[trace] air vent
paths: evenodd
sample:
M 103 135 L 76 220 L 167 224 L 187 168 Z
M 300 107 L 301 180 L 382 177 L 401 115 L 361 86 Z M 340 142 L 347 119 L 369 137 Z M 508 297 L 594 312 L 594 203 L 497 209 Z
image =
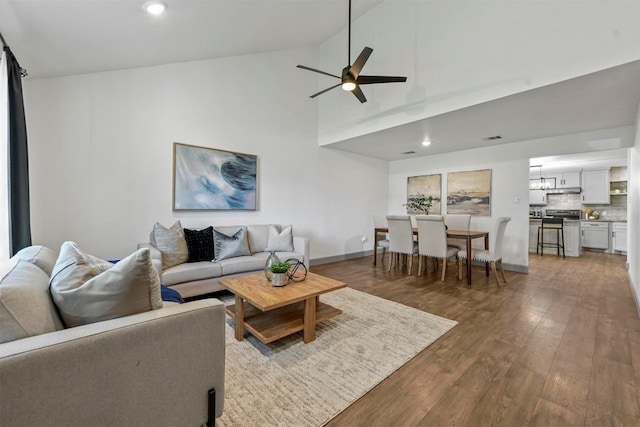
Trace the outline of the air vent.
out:
M 407 151 L 400 154 L 407 155 L 414 154 L 417 152 L 413 151 Z
M 502 139 L 503 138 L 499 135 L 494 135 L 496 136 L 492 136 L 484 138 L 483 139 L 483 140 L 488 141 L 490 141 Z

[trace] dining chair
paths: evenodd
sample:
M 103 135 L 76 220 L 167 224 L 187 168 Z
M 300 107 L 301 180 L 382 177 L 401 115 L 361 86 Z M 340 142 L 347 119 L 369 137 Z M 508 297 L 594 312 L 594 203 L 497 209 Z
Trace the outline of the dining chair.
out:
M 382 248 L 382 256 L 381 260 L 384 265 L 385 254 L 389 247 L 388 233 L 376 233 L 375 237 L 374 247 L 374 251 L 376 251 L 376 255 L 378 248 Z M 374 214 L 370 214 L 370 219 L 374 228 L 384 228 L 388 227 L 387 221 L 385 215 Z M 374 264 L 376 264 L 376 257 L 374 254 Z
M 421 276 L 428 262 L 429 257 L 433 258 L 434 266 L 434 272 L 437 271 L 437 260 L 442 258 L 443 262 L 441 281 L 445 281 L 448 258 L 456 256 L 459 249 L 456 247 L 451 247 L 447 246 L 447 241 L 445 224 L 444 219 L 441 215 L 417 215 L 416 218 L 418 233 L 418 254 L 419 258 L 418 271 L 418 276 Z M 426 257 L 427 262 L 423 263 Z M 460 277 L 460 271 L 457 276 Z
M 394 264 L 398 262 L 399 255 L 406 255 L 409 257 L 408 268 L 408 275 L 410 275 L 413 267 L 413 258 L 418 252 L 418 243 L 413 240 L 413 231 L 410 217 L 407 215 L 387 215 L 388 228 L 389 246 L 390 259 L 388 272 L 390 271 Z
M 461 278 L 462 274 L 462 260 L 469 262 L 474 260 L 486 263 L 490 263 L 492 271 L 495 275 L 497 285 L 500 286 L 500 280 L 496 266 L 500 268 L 502 279 L 507 284 L 507 280 L 504 273 L 502 257 L 504 235 L 507 224 L 511 219 L 510 217 L 498 217 L 494 223 L 492 230 L 489 237 L 490 241 L 489 249 L 480 249 L 472 248 L 471 260 L 467 260 L 467 254 L 466 249 L 458 251 L 458 273 Z
M 469 231 L 470 227 L 471 215 L 469 214 L 448 214 L 444 216 L 444 222 L 449 230 L 458 230 Z M 466 250 L 466 241 L 461 239 L 451 238 L 447 238 L 447 246 L 456 247 L 460 250 Z

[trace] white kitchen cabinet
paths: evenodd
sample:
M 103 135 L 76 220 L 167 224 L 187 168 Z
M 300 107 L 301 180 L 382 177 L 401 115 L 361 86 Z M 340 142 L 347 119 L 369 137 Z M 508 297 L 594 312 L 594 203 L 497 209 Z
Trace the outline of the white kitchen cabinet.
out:
M 544 179 L 549 179 L 553 178 L 555 181 L 555 189 L 566 188 L 581 187 L 581 171 L 575 171 L 573 172 L 549 173 L 544 175 Z
M 612 246 L 614 252 L 627 252 L 627 224 L 623 222 L 613 222 L 612 225 Z
M 564 236 L 565 254 L 566 256 L 579 257 L 581 248 L 580 221 L 568 221 L 564 220 Z
M 610 204 L 610 198 L 609 169 L 604 169 L 602 170 L 591 170 L 582 172 L 582 181 L 581 200 L 583 204 Z
M 532 205 L 546 205 L 547 203 L 546 199 L 547 199 L 546 193 L 545 190 L 529 190 L 529 204 Z
M 609 250 L 609 222 L 597 222 L 581 221 L 581 246 L 584 248 L 601 249 L 607 251 Z

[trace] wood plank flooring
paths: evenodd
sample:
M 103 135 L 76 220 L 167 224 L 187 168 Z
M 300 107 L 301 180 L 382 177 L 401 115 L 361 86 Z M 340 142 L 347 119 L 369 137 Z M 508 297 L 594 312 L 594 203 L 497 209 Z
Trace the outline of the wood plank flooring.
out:
M 506 272 L 509 283 L 498 288 L 493 277 L 485 277 L 484 268 L 473 266 L 473 287 L 468 287 L 465 280 L 456 280 L 454 267 L 448 270 L 446 282 L 440 282 L 439 272 L 417 277 L 414 269 L 412 276 L 407 276 L 406 269 L 387 272 L 380 262 L 373 267 L 372 256 L 311 267 L 312 271 L 347 283 L 349 287 L 457 321 L 458 325 L 332 420 L 329 426 L 640 426 L 640 321 L 632 294 L 623 256 L 586 252 L 580 259 L 530 255 L 529 274 Z

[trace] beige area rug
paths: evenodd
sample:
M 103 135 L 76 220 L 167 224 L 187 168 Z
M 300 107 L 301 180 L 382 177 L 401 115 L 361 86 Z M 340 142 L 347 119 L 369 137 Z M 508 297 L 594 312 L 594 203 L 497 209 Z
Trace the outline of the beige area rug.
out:
M 266 345 L 245 332 L 245 341 L 234 340 L 233 321 L 227 316 L 226 339 L 226 384 L 224 412 L 216 424 L 223 427 L 238 426 L 322 426 L 457 324 L 456 322 L 348 288 L 320 296 L 322 301 L 342 310 L 343 314 L 317 325 L 316 340 L 308 344 L 303 344 L 301 332 Z M 233 296 L 222 298 L 226 304 L 233 303 Z

